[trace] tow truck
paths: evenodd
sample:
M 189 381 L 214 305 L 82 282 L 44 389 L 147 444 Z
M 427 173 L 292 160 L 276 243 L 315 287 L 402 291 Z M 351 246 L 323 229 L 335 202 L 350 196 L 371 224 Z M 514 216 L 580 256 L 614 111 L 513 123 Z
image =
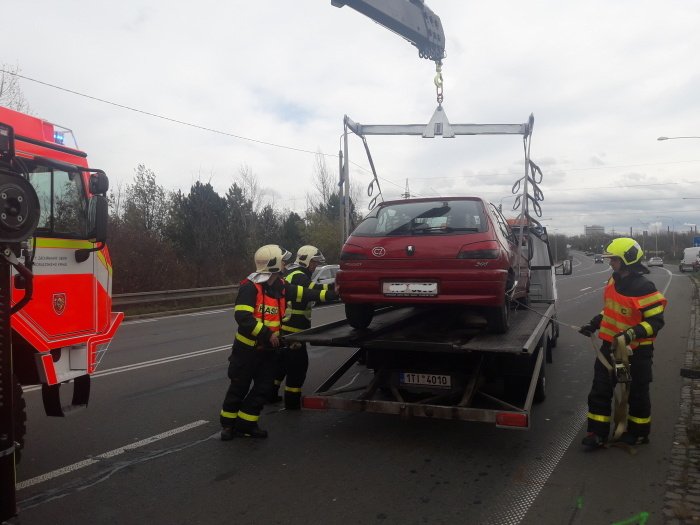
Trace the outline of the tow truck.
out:
M 107 197 L 108 179 L 104 171 L 88 167 L 85 152 L 79 150 L 71 130 L 33 116 L 0 106 L 0 288 L 2 319 L 0 342 L 0 458 L 3 463 L 0 482 L 4 491 L 14 486 L 14 478 L 8 475 L 5 463 L 18 461 L 26 429 L 26 415 L 22 387 L 40 386 L 46 415 L 62 417 L 88 405 L 91 375 L 95 373 L 123 319 L 123 312 L 112 312 L 112 264 L 106 244 L 108 212 Z M 60 385 L 73 383 L 72 400 L 64 404 L 61 399 Z M 0 516 L 12 516 L 15 503 L 8 498 L 0 507 Z
M 492 423 L 501 428 L 530 429 L 532 404 L 546 398 L 546 363 L 551 363 L 559 332 L 556 317 L 556 274 L 571 274 L 571 263 L 567 259 L 559 266 L 554 265 L 545 227 L 526 227 L 524 234 L 531 253 L 531 285 L 528 301 L 512 312 L 510 330 L 505 334 L 491 334 L 486 329 L 486 321 L 479 313 L 451 306 L 428 309 L 415 307 L 389 308 L 377 312 L 370 326 L 364 330 L 353 329 L 345 320 L 322 325 L 284 338 L 291 342 L 305 342 L 317 346 L 355 348 L 355 352 L 310 395 L 303 397 L 303 406 L 308 409 L 333 409 L 398 415 L 403 418 L 420 417 Z

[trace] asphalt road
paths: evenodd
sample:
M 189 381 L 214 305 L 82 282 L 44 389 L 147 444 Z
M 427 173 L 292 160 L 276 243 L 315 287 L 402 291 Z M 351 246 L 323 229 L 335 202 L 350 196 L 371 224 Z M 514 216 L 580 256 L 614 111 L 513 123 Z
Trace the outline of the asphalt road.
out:
M 267 407 L 261 420 L 271 437 L 261 441 L 238 439 L 225 443 L 218 440 L 218 412 L 227 385 L 226 370 L 229 347 L 236 327 L 230 310 L 125 322 L 94 379 L 91 407 L 65 419 L 45 418 L 38 390 L 25 392 L 28 408 L 28 437 L 17 477 L 21 524 L 100 524 L 337 523 L 602 524 L 642 522 L 644 512 L 651 514 L 648 523 L 659 523 L 674 426 L 679 412 L 680 376 L 689 331 L 691 287 L 687 277 L 654 267 L 650 277 L 669 299 L 666 327 L 658 337 L 652 391 L 653 415 L 652 442 L 633 455 L 619 448 L 584 453 L 579 444 L 585 428 L 586 401 L 595 357 L 588 340 L 564 325 L 552 363 L 547 365 L 548 400 L 534 408 L 530 431 L 502 430 L 487 424 L 418 419 L 406 421 L 387 415 L 320 411 L 285 412 L 277 407 Z M 573 276 L 559 277 L 559 319 L 564 323 L 580 326 L 601 310 L 602 287 L 610 272 L 606 264 L 594 264 L 591 256 L 576 255 Z M 311 365 L 305 391 L 311 392 L 349 355 L 350 350 L 316 347 L 310 351 Z M 313 315 L 315 324 L 343 318 L 342 305 L 318 308 Z

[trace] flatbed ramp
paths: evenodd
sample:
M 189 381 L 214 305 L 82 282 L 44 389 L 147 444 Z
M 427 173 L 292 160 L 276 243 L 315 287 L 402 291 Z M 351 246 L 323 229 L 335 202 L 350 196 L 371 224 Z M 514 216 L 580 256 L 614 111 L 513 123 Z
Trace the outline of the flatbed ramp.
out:
M 303 397 L 304 408 L 346 410 L 467 421 L 489 422 L 505 428 L 528 429 L 530 421 L 529 415 L 533 401 L 542 401 L 545 395 L 545 360 L 549 361 L 555 336 L 554 323 L 555 308 L 553 303 L 541 303 L 511 312 L 510 327 L 506 334 L 486 333 L 484 319 L 452 308 L 425 309 L 415 308 L 389 309 L 376 313 L 371 325 L 365 330 L 355 330 L 345 321 L 334 322 L 285 337 L 288 342 L 304 342 L 319 346 L 357 348 L 356 352 L 335 371 L 313 394 Z

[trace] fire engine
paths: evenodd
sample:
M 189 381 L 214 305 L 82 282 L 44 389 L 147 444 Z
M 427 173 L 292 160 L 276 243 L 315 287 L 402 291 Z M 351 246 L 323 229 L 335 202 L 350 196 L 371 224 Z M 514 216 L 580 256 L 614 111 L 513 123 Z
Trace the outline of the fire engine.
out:
M 11 325 L 15 436 L 16 450 L 21 449 L 24 441 L 26 415 L 21 386 L 41 385 L 44 408 L 48 416 L 65 416 L 70 410 L 87 406 L 90 390 L 90 377 L 97 369 L 123 318 L 123 312 L 112 312 L 112 266 L 106 243 L 108 178 L 102 170 L 89 168 L 86 153 L 79 150 L 72 131 L 38 118 L 0 106 L 0 123 L 14 129 L 14 163 L 34 189 L 38 198 L 39 210 L 38 223 L 33 237 L 22 243 L 14 261 L 10 284 L 12 310 Z M 65 405 L 61 402 L 60 386 L 73 382 L 72 402 Z

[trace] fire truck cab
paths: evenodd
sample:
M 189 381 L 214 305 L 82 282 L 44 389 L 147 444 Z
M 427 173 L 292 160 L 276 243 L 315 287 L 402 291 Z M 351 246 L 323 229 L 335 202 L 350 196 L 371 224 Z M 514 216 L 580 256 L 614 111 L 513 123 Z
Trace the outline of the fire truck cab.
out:
M 11 316 L 13 369 L 16 381 L 23 386 L 41 384 L 46 415 L 63 416 L 70 409 L 87 405 L 90 388 L 90 375 L 95 372 L 123 318 L 123 312 L 112 312 L 112 265 L 106 244 L 108 179 L 104 171 L 90 168 L 86 160 L 87 154 L 79 150 L 72 131 L 35 117 L 0 107 L 0 121 L 14 128 L 15 144 L 15 157 L 24 177 L 31 183 L 39 198 L 40 212 L 36 235 L 23 245 L 24 264 L 33 275 L 31 280 L 14 271 L 11 281 L 12 304 L 16 305 L 30 296 L 29 301 Z M 60 384 L 74 382 L 72 404 L 62 407 L 59 392 Z

